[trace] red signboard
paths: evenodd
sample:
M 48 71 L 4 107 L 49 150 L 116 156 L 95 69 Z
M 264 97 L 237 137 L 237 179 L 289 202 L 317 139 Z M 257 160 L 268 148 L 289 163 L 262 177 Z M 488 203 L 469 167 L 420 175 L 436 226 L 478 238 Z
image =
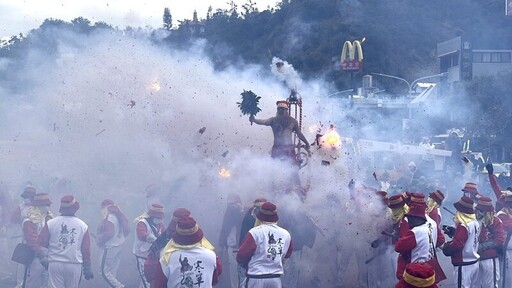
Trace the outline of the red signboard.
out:
M 346 60 L 341 63 L 341 69 L 344 71 L 361 71 L 363 67 L 363 62 L 359 60 L 353 59 L 355 60 Z

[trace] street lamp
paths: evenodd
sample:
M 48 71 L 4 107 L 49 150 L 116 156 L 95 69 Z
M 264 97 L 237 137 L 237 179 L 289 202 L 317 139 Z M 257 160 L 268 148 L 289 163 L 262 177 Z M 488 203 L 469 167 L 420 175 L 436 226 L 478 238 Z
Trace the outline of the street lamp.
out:
M 391 78 L 403 81 L 404 82 L 408 85 L 408 93 L 410 96 L 411 92 L 411 85 L 406 79 L 399 77 L 391 75 L 379 73 L 370 73 L 370 74 L 379 76 Z
M 414 86 L 418 81 L 430 78 L 439 77 L 443 77 L 448 75 L 450 73 L 446 72 L 441 73 L 422 77 L 421 77 L 415 80 L 411 83 L 411 87 L 415 87 Z
M 355 90 L 353 89 L 346 89 L 348 90 L 344 90 L 333 93 L 327 96 L 328 97 L 330 98 L 331 97 L 335 95 L 343 93 L 352 92 Z
M 412 93 L 412 88 L 418 81 L 430 78 L 439 77 L 443 77 L 448 75 L 448 72 L 444 72 L 442 73 L 432 75 L 424 76 L 416 79 L 410 83 L 405 79 L 403 78 L 391 75 L 379 73 L 370 73 L 373 75 L 381 76 L 395 79 L 400 80 L 408 84 L 408 96 L 410 97 Z M 409 112 L 409 119 L 412 119 L 412 109 L 411 104 L 408 104 Z
M 412 88 L 418 81 L 430 78 L 447 76 L 448 74 L 448 72 L 444 72 L 442 73 L 426 76 L 424 76 L 416 79 L 410 83 L 410 82 L 403 78 L 391 75 L 379 73 L 372 73 L 370 74 L 374 75 L 391 78 L 403 81 L 404 82 L 408 85 L 408 95 L 410 96 L 412 93 Z

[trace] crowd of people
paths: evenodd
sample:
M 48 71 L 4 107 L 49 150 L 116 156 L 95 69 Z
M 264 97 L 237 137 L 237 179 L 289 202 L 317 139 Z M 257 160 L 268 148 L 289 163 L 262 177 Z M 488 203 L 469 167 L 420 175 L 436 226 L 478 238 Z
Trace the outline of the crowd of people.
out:
M 251 208 L 244 207 L 239 195 L 229 194 L 216 250 L 207 238 L 189 210 L 184 208 L 174 209 L 169 225 L 164 225 L 164 206 L 154 202 L 131 224 L 117 203 L 108 198 L 98 204 L 103 218 L 93 233 L 86 223 L 75 215 L 80 208 L 80 202 L 71 195 L 66 195 L 61 198 L 57 217 L 51 211 L 52 200 L 47 193 L 37 193 L 35 188 L 27 186 L 20 195 L 23 200 L 10 217 L 10 223 L 20 225 L 23 233 L 22 245 L 32 253 L 24 254 L 22 249 L 15 248 L 13 259 L 23 264 L 23 277 L 19 277 L 21 287 L 78 287 L 83 278 L 89 280 L 95 277 L 93 271 L 100 271 L 100 276 L 108 287 L 126 287 L 116 276 L 120 265 L 122 248 L 129 237 L 133 237 L 133 266 L 137 267 L 139 282 L 137 287 L 209 287 L 217 284 L 222 273 L 227 287 L 299 287 L 299 277 L 295 274 L 297 255 L 292 256 L 292 252 L 314 245 L 315 226 L 308 217 L 300 213 L 290 213 L 284 206 L 278 214 L 276 205 L 263 198 L 255 199 Z M 416 189 L 417 185 L 399 193 L 385 192 L 381 188 L 389 188 L 385 174 L 381 175 L 380 189 L 350 184 L 349 189 L 373 190 L 382 202 L 382 215 L 387 215 L 388 223 L 381 227 L 382 237 L 370 243 L 373 249 L 384 246 L 392 247 L 396 253 L 396 287 L 434 287 L 449 277 L 459 287 L 512 287 L 512 244 L 509 239 L 512 234 L 512 187 L 501 188 L 491 164 L 487 164 L 488 179 L 493 195 L 482 195 L 477 184 L 470 182 L 465 183 L 456 202 L 444 210 L 453 213 L 454 226 L 443 225 L 441 207 L 446 201 L 445 193 L 438 189 L 427 193 Z M 91 254 L 91 238 L 101 248 L 100 267 L 92 267 Z M 454 272 L 445 274 L 439 262 L 443 254 L 451 259 Z M 412 182 L 416 171 L 415 165 L 409 165 Z M 368 287 L 384 287 L 377 282 Z M 364 194 L 351 192 L 352 195 Z M 374 258 L 378 262 L 384 259 Z
M 454 225 L 443 225 L 441 208 L 445 199 L 444 192 L 437 190 L 427 193 L 420 191 L 406 192 L 390 195 L 383 191 L 375 191 L 385 205 L 390 221 L 382 227 L 382 236 L 371 243 L 373 248 L 388 244 L 396 253 L 396 276 L 398 283 L 395 287 L 438 287 L 437 284 L 448 279 L 439 262 L 441 253 L 450 258 L 453 269 L 451 280 L 454 287 L 512 287 L 512 244 L 509 239 L 512 234 L 512 185 L 502 190 L 493 171 L 491 162 L 486 167 L 488 178 L 495 200 L 480 193 L 477 184 L 473 182 L 465 183 L 457 201 L 453 205 L 454 210 L 450 207 L 444 207 L 453 217 Z M 369 287 L 390 287 L 378 282 Z M 385 261 L 385 255 L 376 261 Z
M 168 225 L 164 226 L 164 207 L 157 203 L 148 204 L 149 208 L 134 220 L 133 253 L 135 260 L 132 264 L 137 267 L 140 288 L 187 287 L 211 287 L 217 284 L 223 271 L 222 254 L 230 255 L 224 263 L 233 280 L 230 287 L 280 287 L 284 268 L 284 260 L 290 257 L 294 249 L 290 232 L 277 225 L 279 218 L 276 205 L 263 198 L 255 199 L 253 207 L 243 208 L 239 196 L 233 194 L 228 197 L 228 204 L 221 230 L 218 250 L 209 240 L 187 208 L 177 208 L 172 213 L 172 219 Z M 130 236 L 132 225 L 116 202 L 107 198 L 100 203 L 102 219 L 93 233 L 89 225 L 75 215 L 80 208 L 80 203 L 72 194 L 61 197 L 58 217 L 51 212 L 52 201 L 48 193 L 36 193 L 35 187 L 27 186 L 21 194 L 22 200 L 10 217 L 11 224 L 21 225 L 22 240 L 13 253 L 12 260 L 19 263 L 23 268 L 18 279 L 18 287 L 57 287 L 61 288 L 79 287 L 82 279 L 89 280 L 95 278 L 94 271 L 99 271 L 106 286 L 116 288 L 131 287 L 117 278 L 118 268 L 126 269 L 127 263 L 121 263 L 123 247 Z M 91 254 L 91 238 L 97 244 L 101 252 L 99 267 L 92 267 Z
M 208 239 L 188 209 L 180 208 L 174 210 L 169 225 L 164 225 L 164 206 L 154 202 L 131 224 L 117 203 L 109 198 L 98 204 L 103 218 L 93 233 L 86 222 L 75 216 L 81 205 L 71 194 L 61 198 L 57 217 L 51 211 L 52 200 L 47 193 L 36 193 L 36 189 L 29 185 L 20 195 L 23 200 L 10 217 L 10 222 L 19 224 L 23 233 L 22 245 L 32 253 L 16 248 L 12 259 L 23 264 L 23 277 L 19 278 L 21 287 L 79 287 L 82 278 L 89 280 L 95 278 L 94 271 L 98 271 L 108 287 L 127 287 L 117 277 L 123 248 L 133 229 L 133 266 L 137 267 L 139 282 L 137 287 L 210 287 L 217 284 L 223 273 L 226 287 L 300 287 L 296 263 L 299 258 L 291 253 L 314 245 L 315 226 L 305 214 L 279 209 L 265 198 L 257 198 L 249 208 L 243 206 L 239 195 L 229 194 L 216 249 Z M 465 183 L 456 202 L 444 210 L 453 213 L 454 226 L 443 225 L 441 207 L 446 201 L 445 193 L 438 189 L 427 193 L 412 188 L 395 194 L 364 185 L 356 186 L 352 180 L 349 189 L 373 190 L 382 203 L 382 212 L 389 221 L 381 227 L 382 236 L 371 242 L 371 248 L 392 247 L 395 252 L 396 287 L 433 287 L 449 278 L 458 287 L 512 287 L 512 244 L 509 239 L 512 234 L 512 187 L 501 188 L 493 171 L 492 164 L 487 164 L 488 177 L 494 200 L 479 192 L 478 185 L 472 182 Z M 101 251 L 99 267 L 92 268 L 90 239 L 94 239 Z M 443 271 L 439 260 L 444 255 L 450 258 L 454 272 Z M 385 287 L 378 280 L 367 287 Z M 385 255 L 371 260 L 376 262 L 384 261 Z M 415 172 L 415 167 L 411 167 L 411 182 Z

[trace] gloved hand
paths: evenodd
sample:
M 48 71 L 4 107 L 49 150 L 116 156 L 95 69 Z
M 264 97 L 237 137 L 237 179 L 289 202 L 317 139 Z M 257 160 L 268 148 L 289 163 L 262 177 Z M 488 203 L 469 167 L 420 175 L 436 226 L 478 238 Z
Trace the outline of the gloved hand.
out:
M 448 250 L 448 245 L 444 244 L 442 249 L 443 253 L 445 256 L 450 257 L 451 255 L 451 254 Z
M 42 254 L 37 254 L 37 256 L 42 266 L 46 269 L 48 269 L 48 256 L 46 254 L 40 253 Z
M 492 175 L 493 173 L 493 167 L 492 163 L 489 163 L 485 166 L 487 171 L 489 175 Z
M 442 229 L 445 234 L 451 238 L 453 238 L 453 237 L 455 233 L 455 228 L 450 226 L 445 225 L 441 226 L 443 227 Z
M 86 280 L 90 280 L 94 278 L 94 274 L 91 269 L 91 265 L 90 264 L 86 264 L 84 263 L 83 267 L 83 271 L 84 277 Z

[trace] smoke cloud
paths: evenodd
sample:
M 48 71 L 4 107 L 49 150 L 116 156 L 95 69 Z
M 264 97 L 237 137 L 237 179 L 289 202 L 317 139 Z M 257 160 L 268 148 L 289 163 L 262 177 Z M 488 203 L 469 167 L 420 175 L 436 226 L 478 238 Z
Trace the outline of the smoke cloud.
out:
M 340 256 L 347 257 L 348 264 L 356 261 L 360 271 L 367 268 L 361 261 L 373 255 L 369 243 L 377 237 L 383 223 L 383 206 L 378 197 L 358 184 L 357 195 L 349 195 L 347 185 L 351 178 L 360 184 L 374 169 L 366 160 L 341 144 L 313 146 L 313 154 L 306 167 L 299 172 L 303 186 L 310 186 L 304 203 L 296 193 L 279 194 L 274 191 L 287 186 L 291 172 L 289 167 L 268 157 L 273 138 L 270 127 L 251 125 L 246 116 L 242 116 L 236 104 L 243 90 L 251 90 L 261 97 L 259 119 L 275 115 L 275 101 L 288 98 L 291 89 L 297 89 L 303 100 L 303 132 L 310 142 L 314 142 L 319 125 L 337 124 L 347 120 L 347 115 L 358 111 L 342 109 L 335 100 L 325 98 L 333 88 L 325 81 L 303 81 L 290 63 L 273 57 L 270 74 L 268 66 L 246 65 L 243 69 L 230 67 L 218 72 L 211 61 L 203 52 L 203 43 L 199 42 L 187 51 L 169 50 L 144 38 L 107 30 L 97 30 L 87 36 L 66 31 L 53 31 L 61 35 L 57 50 L 50 54 L 36 45 L 27 55 L 23 65 L 8 65 L 8 59 L 0 59 L 0 69 L 5 73 L 6 68 L 17 82 L 0 88 L 0 120 L 3 125 L 0 131 L 3 181 L 15 196 L 29 180 L 41 192 L 50 192 L 54 203 L 53 210 L 57 210 L 60 197 L 65 194 L 73 194 L 82 202 L 80 214 L 93 229 L 100 217 L 100 202 L 105 198 L 112 198 L 131 219 L 140 214 L 154 201 L 165 205 L 166 215 L 179 206 L 188 208 L 213 243 L 217 241 L 228 194 L 238 193 L 245 204 L 250 205 L 254 199 L 263 196 L 277 203 L 284 210 L 305 212 L 316 224 L 318 233 L 315 249 L 304 249 L 305 258 L 302 277 L 328 287 L 343 280 L 346 285 L 357 285 L 361 280 Z M 367 138 L 380 128 L 363 115 L 355 125 Z M 145 195 L 148 185 L 156 187 L 157 195 Z M 229 178 L 219 174 L 222 168 L 229 170 Z M 277 69 L 276 62 L 284 63 Z

